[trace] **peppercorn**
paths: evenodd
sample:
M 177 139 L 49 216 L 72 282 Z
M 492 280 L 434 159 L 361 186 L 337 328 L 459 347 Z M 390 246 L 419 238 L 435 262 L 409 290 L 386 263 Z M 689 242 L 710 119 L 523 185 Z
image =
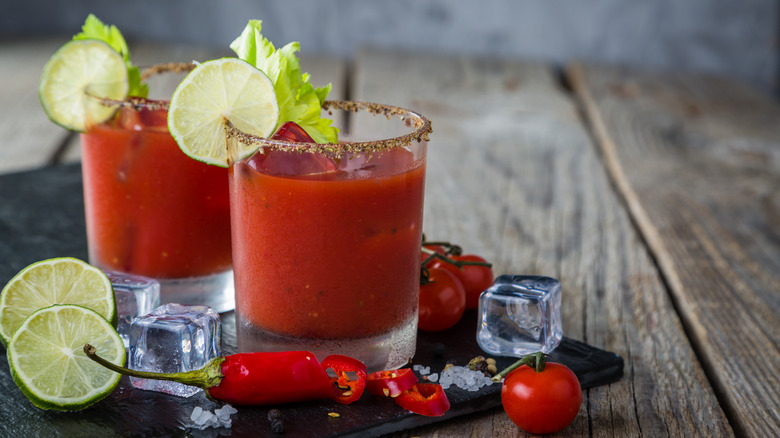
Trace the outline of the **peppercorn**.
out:
M 469 369 L 482 372 L 486 377 L 491 377 L 497 373 L 497 369 L 495 359 L 490 358 L 486 360 L 483 356 L 478 356 L 471 360 L 468 365 Z
M 282 415 L 280 410 L 278 409 L 272 409 L 268 411 L 267 417 L 269 421 L 272 421 L 280 419 Z
M 270 426 L 271 432 L 275 434 L 282 434 L 284 431 L 284 424 L 282 420 L 280 419 L 276 419 L 272 421 L 271 420 Z
M 284 425 L 281 411 L 278 409 L 270 409 L 267 415 L 267 419 L 269 420 L 271 432 L 275 434 L 279 434 L 283 433 L 284 429 Z

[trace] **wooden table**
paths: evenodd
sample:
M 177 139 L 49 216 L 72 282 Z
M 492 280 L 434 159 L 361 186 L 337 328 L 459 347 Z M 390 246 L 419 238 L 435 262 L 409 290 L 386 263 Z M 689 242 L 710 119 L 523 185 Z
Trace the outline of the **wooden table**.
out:
M 433 120 L 426 191 L 425 229 L 429 238 L 451 240 L 494 261 L 496 273 L 550 275 L 563 282 L 564 335 L 619 354 L 625 359 L 625 376 L 618 382 L 586 391 L 578 419 L 559 436 L 780 436 L 780 112 L 780 106 L 765 95 L 731 80 L 692 74 L 654 73 L 610 66 L 571 63 L 561 71 L 547 64 L 444 56 L 428 56 L 366 50 L 347 60 L 304 57 L 302 63 L 317 85 L 333 82 L 333 96 L 395 104 L 417 110 Z M 0 42 L 0 174 L 79 161 L 78 137 L 50 123 L 38 104 L 37 85 L 43 64 L 64 40 Z M 525 436 L 498 408 L 395 435 L 397 436 Z M 207 59 L 230 52 L 144 45 L 134 47 L 134 60 L 139 64 Z

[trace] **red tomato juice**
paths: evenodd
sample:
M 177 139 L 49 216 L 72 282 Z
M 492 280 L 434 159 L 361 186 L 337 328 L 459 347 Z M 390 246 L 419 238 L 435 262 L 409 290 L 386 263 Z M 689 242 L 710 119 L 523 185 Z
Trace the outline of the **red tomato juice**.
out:
M 231 268 L 229 201 L 227 169 L 206 165 L 185 156 L 167 130 L 165 110 L 135 110 L 124 107 L 113 121 L 94 127 L 81 136 L 83 182 L 90 261 L 100 267 L 162 279 L 202 276 L 226 271 Z
M 419 285 L 419 257 L 421 243 L 425 161 L 414 162 L 411 152 L 398 147 L 372 157 L 358 170 L 337 170 L 305 176 L 276 176 L 260 172 L 251 164 L 254 158 L 236 163 L 230 168 L 234 269 L 236 285 L 236 309 L 243 319 L 259 329 L 285 336 L 322 339 L 367 337 L 387 332 L 416 317 Z

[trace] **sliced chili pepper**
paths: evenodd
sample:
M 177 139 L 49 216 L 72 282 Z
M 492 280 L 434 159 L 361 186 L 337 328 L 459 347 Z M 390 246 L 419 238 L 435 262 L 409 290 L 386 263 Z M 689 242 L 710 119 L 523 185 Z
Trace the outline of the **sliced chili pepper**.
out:
M 415 374 L 408 368 L 401 369 L 380 371 L 370 374 L 367 379 L 366 387 L 369 392 L 374 395 L 396 397 L 416 384 L 418 380 Z
M 441 385 L 430 383 L 418 383 L 394 399 L 397 404 L 405 409 L 418 414 L 426 416 L 443 416 L 450 407 L 450 403 Z
M 351 357 L 340 355 L 330 355 L 324 359 L 321 364 L 324 371 L 331 370 L 334 375 L 329 375 L 332 388 L 331 399 L 343 404 L 349 404 L 357 400 L 361 397 L 366 385 L 367 373 L 365 364 Z
M 325 398 L 334 398 L 333 386 L 325 368 L 320 364 L 312 353 L 303 351 L 248 353 L 242 353 L 214 359 L 201 369 L 178 373 L 155 373 L 132 370 L 113 364 L 95 354 L 95 348 L 88 344 L 83 347 L 86 355 L 96 362 L 116 372 L 135 377 L 174 381 L 203 388 L 210 398 L 238 405 L 259 405 L 276 404 Z M 344 363 L 348 359 L 362 365 L 359 361 L 342 355 Z M 363 383 L 365 380 L 365 371 L 363 371 Z M 336 365 L 331 365 L 335 372 Z

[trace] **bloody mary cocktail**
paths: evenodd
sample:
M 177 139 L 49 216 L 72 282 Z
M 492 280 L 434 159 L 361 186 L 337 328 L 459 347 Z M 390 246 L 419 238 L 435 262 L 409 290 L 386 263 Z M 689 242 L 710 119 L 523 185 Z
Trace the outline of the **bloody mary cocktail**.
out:
M 231 209 L 239 350 L 249 351 L 305 349 L 320 356 L 335 353 L 356 357 L 374 369 L 398 367 L 412 357 L 415 351 L 425 168 L 426 137 L 430 127 L 426 119 L 404 110 L 396 109 L 413 126 L 405 128 L 407 137 L 361 143 L 342 143 L 331 145 L 280 142 L 231 134 L 228 142 L 257 141 L 261 149 L 251 157 L 232 164 L 230 170 Z
M 135 100 L 121 107 L 116 117 L 106 123 L 91 127 L 81 136 L 83 181 L 90 262 L 101 268 L 142 275 L 157 279 L 161 284 L 161 301 L 189 304 L 208 304 L 220 312 L 233 309 L 229 205 L 227 169 L 207 165 L 191 159 L 183 153 L 168 132 L 166 122 L 167 110 L 165 102 Z

